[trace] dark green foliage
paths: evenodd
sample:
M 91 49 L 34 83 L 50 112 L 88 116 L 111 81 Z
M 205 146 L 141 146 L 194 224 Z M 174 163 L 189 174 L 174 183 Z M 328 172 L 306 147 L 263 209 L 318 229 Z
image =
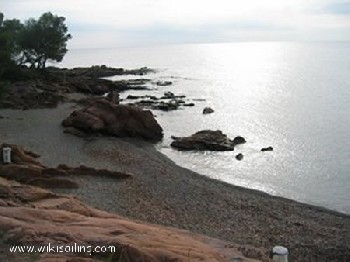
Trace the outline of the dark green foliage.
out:
M 54 15 L 50 12 L 45 13 L 37 20 L 33 18 L 29 19 L 23 24 L 18 19 L 4 20 L 4 15 L 0 12 L 0 78 L 4 77 L 8 69 L 14 70 L 13 66 L 28 64 L 33 68 L 45 68 L 47 60 L 59 62 L 62 60 L 67 51 L 66 44 L 71 37 L 71 35 L 67 33 L 68 29 L 65 23 L 65 18 Z
M 6 71 L 13 69 L 16 65 L 16 57 L 20 54 L 21 50 L 18 44 L 18 38 L 23 26 L 22 25 L 19 20 L 15 19 L 9 20 L 4 20 L 3 17 L 4 17 L 2 13 L 0 13 L 0 79 L 8 72 Z
M 37 70 L 29 70 L 26 65 L 28 65 L 32 68 L 44 69 L 48 60 L 52 61 L 61 62 L 67 51 L 66 44 L 71 37 L 71 35 L 67 33 L 68 29 L 65 23 L 65 18 L 54 15 L 50 12 L 45 13 L 37 20 L 33 18 L 29 19 L 23 25 L 18 19 L 4 20 L 4 14 L 0 12 L 0 97 L 6 90 L 7 83 L 35 78 L 43 76 L 44 72 L 36 72 Z
M 62 60 L 67 51 L 66 43 L 71 37 L 71 35 L 67 33 L 68 29 L 64 22 L 65 22 L 65 18 L 54 15 L 50 12 L 46 12 L 37 20 L 32 18 L 26 21 L 19 38 L 19 44 L 21 47 L 23 54 L 21 63 L 29 63 L 31 67 L 45 68 L 47 60 L 59 62 Z

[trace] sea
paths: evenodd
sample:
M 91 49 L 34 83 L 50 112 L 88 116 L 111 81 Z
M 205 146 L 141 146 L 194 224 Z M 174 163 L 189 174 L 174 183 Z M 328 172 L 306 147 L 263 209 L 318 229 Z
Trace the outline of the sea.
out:
M 155 147 L 179 165 L 197 172 L 205 176 L 239 186 L 262 191 L 272 195 L 280 196 L 350 214 L 350 42 L 239 42 L 235 43 L 205 44 L 195 44 L 130 48 L 94 49 L 70 49 L 58 67 L 75 67 L 97 65 L 105 65 L 113 67 L 133 68 L 148 67 L 157 70 L 153 73 L 142 76 L 116 76 L 113 80 L 142 78 L 151 79 L 148 91 L 128 91 L 120 95 L 124 100 L 127 95 L 155 95 L 160 96 L 165 92 L 170 91 L 177 95 L 186 95 L 185 101 L 196 105 L 192 107 L 185 107 L 170 112 L 154 111 L 157 120 L 164 129 L 164 139 Z M 234 151 L 222 152 L 200 152 L 178 151 L 170 148 L 171 136 L 187 136 L 204 129 L 220 130 L 231 138 L 239 135 L 244 137 L 248 143 L 237 146 Z M 202 109 L 208 106 L 214 109 L 214 114 L 202 115 Z M 156 81 L 172 81 L 172 86 L 156 86 Z M 275 149 L 270 152 L 260 152 L 261 148 L 271 146 Z M 239 152 L 245 157 L 238 162 L 235 157 Z

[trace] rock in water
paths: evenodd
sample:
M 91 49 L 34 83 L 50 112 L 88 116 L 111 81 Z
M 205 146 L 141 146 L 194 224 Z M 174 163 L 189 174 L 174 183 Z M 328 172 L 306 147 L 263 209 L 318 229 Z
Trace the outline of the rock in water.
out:
M 235 158 L 240 161 L 241 160 L 243 159 L 243 154 L 240 153 L 236 155 Z
M 233 141 L 234 145 L 236 145 L 246 143 L 246 141 L 244 137 L 238 136 L 234 138 Z
M 271 146 L 264 148 L 261 149 L 262 152 L 267 151 L 273 151 L 273 147 Z
M 171 146 L 180 150 L 199 150 L 222 151 L 234 151 L 234 142 L 219 130 L 215 131 L 207 130 L 197 132 L 189 137 L 172 137 L 175 141 L 171 142 Z
M 170 81 L 157 81 L 156 84 L 158 86 L 167 86 L 172 85 L 172 82 Z
M 123 137 L 139 137 L 148 140 L 157 141 L 161 140 L 163 136 L 162 129 L 155 119 L 151 111 L 125 105 L 116 105 L 104 99 L 100 99 L 92 103 L 83 109 L 75 111 L 61 123 L 65 127 L 73 127 L 86 133 L 97 133 L 110 136 Z
M 209 114 L 214 113 L 214 110 L 213 109 L 209 107 L 206 107 L 204 108 L 202 113 L 205 114 Z

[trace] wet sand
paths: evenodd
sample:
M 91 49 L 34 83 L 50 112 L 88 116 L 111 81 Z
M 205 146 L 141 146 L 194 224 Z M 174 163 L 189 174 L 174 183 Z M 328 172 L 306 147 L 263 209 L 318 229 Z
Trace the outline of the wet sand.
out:
M 0 110 L 0 115 L 4 117 L 0 121 L 0 142 L 14 143 L 41 155 L 40 161 L 44 164 L 50 166 L 65 164 L 72 166 L 82 165 L 132 173 L 135 178 L 124 181 L 116 181 L 111 179 L 98 177 L 73 177 L 79 184 L 79 189 L 59 190 L 61 192 L 75 195 L 89 205 L 135 219 L 189 230 L 228 241 L 233 245 L 241 248 L 245 255 L 266 260 L 270 249 L 275 245 L 284 245 L 289 248 L 291 261 L 350 261 L 350 217 L 340 213 L 278 197 L 274 197 L 260 192 L 230 185 L 193 172 L 179 166 L 157 151 L 153 145 L 143 141 L 132 139 L 108 138 L 80 138 L 64 133 L 60 123 L 74 108 L 74 104 L 64 104 L 55 109 L 46 109 L 21 111 L 11 110 Z

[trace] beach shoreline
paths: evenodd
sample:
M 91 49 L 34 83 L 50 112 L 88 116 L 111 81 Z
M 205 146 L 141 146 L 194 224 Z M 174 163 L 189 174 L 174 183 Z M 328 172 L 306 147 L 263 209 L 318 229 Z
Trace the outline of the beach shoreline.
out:
M 148 142 L 130 138 L 95 137 L 85 138 L 75 137 L 64 133 L 60 123 L 76 106 L 71 103 L 64 103 L 53 109 L 39 109 L 22 111 L 14 110 L 0 110 L 1 119 L 0 136 L 2 142 L 18 144 L 26 149 L 39 153 L 43 164 L 53 167 L 63 163 L 72 166 L 83 165 L 131 173 L 135 177 L 124 181 L 117 181 L 106 178 L 86 176 L 71 178 L 79 184 L 79 189 L 53 190 L 56 192 L 74 195 L 88 205 L 133 219 L 179 228 L 221 239 L 240 247 L 245 256 L 266 260 L 270 249 L 275 245 L 284 245 L 289 248 L 293 261 L 345 261 L 350 258 L 350 216 L 345 214 L 279 197 L 269 195 L 259 191 L 239 187 L 198 174 L 177 165 Z

